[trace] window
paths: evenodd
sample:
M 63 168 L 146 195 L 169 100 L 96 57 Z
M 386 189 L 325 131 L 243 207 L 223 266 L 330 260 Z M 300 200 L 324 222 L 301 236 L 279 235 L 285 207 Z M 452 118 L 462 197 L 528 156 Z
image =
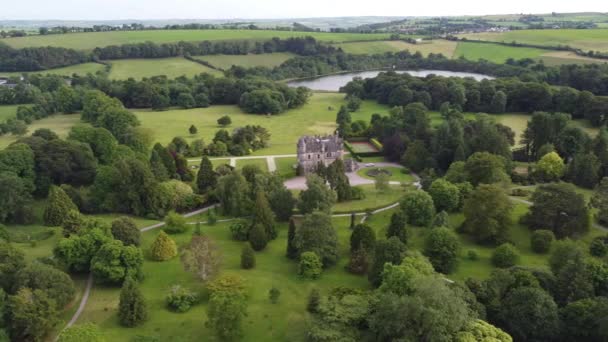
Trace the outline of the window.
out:
M 311 159 L 311 155 L 309 153 L 308 157 L 309 161 Z
M 327 157 L 331 157 L 331 152 L 328 152 L 327 155 Z
M 317 158 L 320 159 L 321 158 L 320 155 L 319 153 Z

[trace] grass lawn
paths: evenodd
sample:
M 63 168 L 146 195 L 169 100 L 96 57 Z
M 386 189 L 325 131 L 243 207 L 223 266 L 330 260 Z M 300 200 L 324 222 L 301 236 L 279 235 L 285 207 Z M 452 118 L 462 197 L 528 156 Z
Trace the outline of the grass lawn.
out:
M 435 40 L 431 41 L 426 41 L 422 43 L 413 44 L 402 41 L 382 41 L 360 42 L 351 42 L 336 44 L 336 46 L 342 48 L 345 52 L 355 54 L 375 54 L 389 52 L 396 52 L 408 50 L 412 53 L 419 52 L 425 56 L 431 53 L 439 54 L 440 53 L 449 58 L 453 55 L 458 43 L 456 42 L 445 40 Z
M 42 71 L 28 72 L 0 72 L 0 76 L 19 76 L 23 74 L 50 74 L 64 76 L 71 76 L 74 74 L 85 75 L 89 73 L 94 74 L 98 71 L 104 70 L 105 65 L 98 63 L 94 63 L 86 63 L 69 66 L 60 68 L 50 69 Z
M 111 68 L 109 76 L 112 79 L 126 79 L 130 78 L 139 79 L 155 76 L 164 75 L 170 78 L 175 78 L 181 76 L 186 76 L 191 77 L 203 73 L 209 73 L 215 75 L 222 75 L 219 71 L 186 59 L 181 57 L 174 57 L 170 58 L 148 59 L 130 59 L 109 61 Z
M 219 223 L 213 226 L 202 225 L 202 231 L 216 241 L 223 254 L 222 274 L 239 274 L 245 279 L 248 287 L 248 316 L 244 322 L 244 341 L 283 340 L 304 340 L 304 323 L 308 315 L 305 310 L 307 295 L 313 287 L 326 294 L 334 286 L 346 286 L 369 289 L 366 277 L 355 276 L 345 272 L 344 267 L 348 260 L 348 250 L 350 233 L 348 217 L 332 220 L 339 236 L 341 258 L 338 264 L 326 270 L 319 280 L 312 281 L 300 279 L 296 274 L 297 264 L 285 257 L 287 224 L 280 224 L 278 238 L 270 243 L 264 251 L 256 253 L 257 265 L 255 269 L 244 271 L 240 269 L 240 252 L 244 242 L 232 241 L 228 227 L 230 223 Z M 141 289 L 148 302 L 151 319 L 136 329 L 123 328 L 119 324 L 116 316 L 120 289 L 96 286 L 93 290 L 88 304 L 78 323 L 91 322 L 99 324 L 107 340 L 116 341 L 129 341 L 137 335 L 155 337 L 162 341 L 193 341 L 205 335 L 205 340 L 215 341 L 210 330 L 205 327 L 206 313 L 206 303 L 199 304 L 186 313 L 172 313 L 165 308 L 165 297 L 170 286 L 178 283 L 195 290 L 201 290 L 204 285 L 183 270 L 178 257 L 163 263 L 146 260 L 144 267 L 145 278 L 141 284 Z M 280 289 L 281 295 L 278 304 L 271 304 L 268 298 L 268 290 L 274 286 Z M 158 231 L 144 232 L 142 245 L 144 250 L 148 249 Z M 180 247 L 190 239 L 190 232 L 172 236 Z
M 518 47 L 505 46 L 494 44 L 489 44 L 470 42 L 459 42 L 454 54 L 454 58 L 464 57 L 470 60 L 486 59 L 486 60 L 497 63 L 504 63 L 509 58 L 518 59 L 529 58 L 536 59 L 548 51 L 546 50 L 534 48 Z
M 255 159 L 237 159 L 236 162 L 236 168 L 241 170 L 244 166 L 249 165 L 255 165 L 259 167 L 262 171 L 268 171 L 267 161 L 266 158 L 259 158 Z
M 297 157 L 286 157 L 284 158 L 275 158 L 275 162 L 277 169 L 278 174 L 285 179 L 292 178 L 296 176 L 296 170 L 294 167 L 295 164 L 297 164 Z
M 0 122 L 3 122 L 10 118 L 11 118 L 15 117 L 17 108 L 20 105 L 1 105 L 0 108 Z
M 271 134 L 270 147 L 253 152 L 254 155 L 291 154 L 295 153 L 297 140 L 301 135 L 310 134 L 327 134 L 336 129 L 335 117 L 340 105 L 344 104 L 344 95 L 337 93 L 314 93 L 307 104 L 300 108 L 294 109 L 281 114 L 269 117 L 263 115 L 245 114 L 236 106 L 215 106 L 186 110 L 153 111 L 149 110 L 138 110 L 134 112 L 140 120 L 143 126 L 152 130 L 155 140 L 163 144 L 167 144 L 176 136 L 180 136 L 189 141 L 202 138 L 206 143 L 210 142 L 217 131 L 221 128 L 217 124 L 217 119 L 225 115 L 229 115 L 234 123 L 227 129 L 230 131 L 237 127 L 245 125 L 260 125 L 268 129 Z M 359 111 L 352 114 L 353 120 L 363 120 L 368 121 L 373 113 L 388 114 L 388 107 L 376 103 L 372 101 L 364 101 Z M 195 124 L 199 132 L 193 136 L 187 132 L 191 124 Z
M 149 30 L 145 31 L 124 31 L 77 33 L 50 35 L 33 35 L 24 37 L 0 39 L 3 42 L 14 48 L 49 46 L 63 47 L 84 50 L 91 50 L 97 47 L 103 47 L 111 45 L 116 45 L 140 43 L 151 41 L 157 44 L 184 41 L 194 41 L 245 40 L 268 40 L 275 37 L 282 38 L 312 36 L 318 40 L 328 42 L 337 42 L 367 40 L 380 40 L 389 38 L 389 33 L 375 34 L 341 33 L 283 31 L 262 30 Z
M 471 39 L 504 42 L 512 42 L 525 43 L 550 46 L 566 45 L 588 51 L 592 50 L 605 52 L 608 51 L 608 29 L 589 29 L 585 30 L 571 29 L 557 29 L 555 30 L 520 30 L 498 33 L 490 33 L 490 32 L 466 34 L 459 36 Z
M 355 142 L 350 142 L 351 145 L 354 152 L 358 153 L 379 152 L 377 148 L 369 142 L 365 141 L 359 141 Z
M 402 198 L 405 193 L 402 187 L 398 186 L 390 186 L 388 190 L 381 192 L 377 191 L 374 185 L 362 185 L 356 187 L 364 189 L 366 197 L 361 200 L 356 200 L 337 203 L 334 205 L 332 209 L 334 213 L 346 213 L 354 211 L 357 212 L 365 211 L 368 209 L 377 209 L 397 202 Z
M 228 69 L 234 65 L 246 67 L 256 67 L 258 66 L 271 68 L 277 66 L 278 66 L 287 60 L 296 56 L 291 53 L 269 53 L 267 54 L 232 55 L 220 55 L 194 56 L 195 59 L 207 62 L 217 68 L 225 70 Z
M 35 121 L 30 125 L 28 127 L 27 135 L 29 135 L 40 128 L 46 128 L 50 129 L 56 133 L 61 137 L 65 138 L 69 132 L 72 126 L 73 126 L 80 122 L 80 114 L 57 114 L 40 120 Z M 18 139 L 20 137 L 11 134 L 0 136 L 0 148 L 4 148 Z
M 402 173 L 407 169 L 395 167 L 374 167 L 372 168 L 363 168 L 357 171 L 357 174 L 362 177 L 369 179 L 375 179 L 375 177 L 367 175 L 367 173 L 373 170 L 378 169 L 390 171 L 391 175 L 389 178 L 389 181 L 407 182 L 408 183 L 415 181 L 414 177 L 407 173 Z

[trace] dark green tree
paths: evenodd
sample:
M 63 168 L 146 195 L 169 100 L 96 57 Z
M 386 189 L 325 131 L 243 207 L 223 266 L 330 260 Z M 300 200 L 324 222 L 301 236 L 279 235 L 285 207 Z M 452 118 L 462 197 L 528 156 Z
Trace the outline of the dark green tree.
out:
M 305 215 L 300 225 L 296 231 L 296 235 L 294 239 L 294 244 L 297 249 L 299 254 L 306 252 L 313 252 L 320 257 L 324 267 L 328 267 L 334 265 L 337 261 L 339 257 L 338 243 L 338 239 L 336 231 L 332 225 L 330 217 L 326 214 L 318 211 Z
M 298 250 L 296 246 L 295 247 L 296 226 L 295 221 L 292 217 L 289 222 L 289 226 L 288 230 L 287 241 L 286 256 L 290 259 L 296 259 L 298 256 Z
M 42 341 L 46 335 L 59 321 L 59 313 L 56 302 L 45 292 L 41 290 L 32 290 L 28 288 L 21 288 L 15 295 L 10 297 L 9 307 L 10 313 L 10 329 L 11 339 L 15 341 Z
M 213 165 L 207 156 L 203 156 L 200 165 L 197 176 L 197 185 L 198 193 L 202 194 L 207 192 L 215 187 L 217 183 L 217 175 L 213 169 Z
M 44 219 L 45 225 L 50 226 L 61 226 L 64 220 L 67 216 L 69 211 L 74 210 L 79 210 L 62 188 L 55 186 L 51 186 L 49 194 L 48 203 L 44 213 Z
M 351 234 L 350 241 L 350 248 L 351 254 L 360 249 L 364 249 L 368 252 L 373 252 L 375 246 L 376 238 L 374 230 L 369 226 L 365 224 L 357 224 L 354 228 Z
M 140 325 L 148 319 L 148 308 L 144 297 L 136 283 L 132 278 L 127 278 L 123 284 L 120 294 L 118 313 L 118 316 L 120 324 L 126 327 L 134 327 Z
M 251 269 L 255 267 L 256 263 L 255 253 L 251 246 L 249 244 L 245 244 L 242 249 L 240 262 L 241 264 L 241 268 L 246 269 Z
M 270 208 L 265 192 L 263 190 L 259 190 L 256 195 L 256 199 L 254 207 L 253 220 L 254 225 L 258 224 L 264 227 L 265 232 L 268 239 L 271 240 L 275 239 L 277 237 L 275 218 L 274 214 Z
M 116 219 L 112 222 L 111 228 L 112 236 L 116 239 L 122 241 L 124 245 L 128 246 L 130 245 L 139 246 L 141 238 L 141 233 L 134 220 L 129 217 L 124 216 Z
M 434 268 L 438 272 L 448 274 L 454 271 L 458 263 L 458 255 L 460 248 L 460 242 L 458 236 L 448 228 L 442 227 L 438 227 L 432 229 L 425 239 L 424 255 L 428 257 Z
M 334 191 L 327 187 L 323 179 L 315 175 L 309 175 L 307 178 L 307 189 L 301 192 L 299 196 L 300 200 L 298 204 L 298 208 L 302 214 L 308 214 L 314 211 L 317 210 L 329 213 L 333 204 L 336 202 L 336 195 Z
M 396 237 L 392 237 L 387 240 L 380 240 L 376 242 L 374 257 L 373 263 L 368 274 L 368 279 L 373 286 L 376 287 L 380 286 L 382 279 L 382 273 L 384 269 L 384 263 L 391 263 L 396 265 L 401 263 L 402 257 L 406 249 L 404 244 Z
M 463 231 L 469 234 L 476 240 L 481 243 L 488 243 L 497 244 L 506 241 L 508 238 L 511 221 L 511 212 L 513 207 L 508 197 L 500 187 L 493 185 L 482 184 L 475 190 L 465 202 L 464 207 L 464 213 L 465 221 L 463 225 Z
M 254 224 L 251 228 L 249 232 L 249 242 L 251 246 L 255 251 L 259 251 L 263 250 L 266 246 L 268 242 L 268 237 L 265 228 L 260 224 Z
M 427 192 L 421 190 L 419 191 L 415 191 L 407 192 L 401 202 L 400 206 L 404 215 L 408 218 L 408 223 L 419 226 L 429 226 L 432 222 L 435 215 L 435 209 L 433 200 Z
M 403 212 L 399 211 L 391 214 L 391 220 L 386 233 L 386 238 L 388 239 L 394 236 L 398 238 L 402 243 L 407 244 L 409 236 L 409 232 L 406 226 L 407 218 Z

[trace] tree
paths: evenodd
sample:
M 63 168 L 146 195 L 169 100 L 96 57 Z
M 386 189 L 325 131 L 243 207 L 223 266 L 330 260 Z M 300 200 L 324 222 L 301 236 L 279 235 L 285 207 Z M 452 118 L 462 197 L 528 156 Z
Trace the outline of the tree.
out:
M 166 301 L 169 308 L 175 311 L 180 312 L 187 312 L 198 300 L 197 294 L 179 285 L 175 285 L 171 287 L 170 292 L 166 297 Z
M 385 264 L 382 276 L 382 285 L 378 288 L 379 292 L 389 292 L 400 296 L 411 295 L 415 294 L 417 283 L 425 277 L 437 274 L 429 260 L 418 252 L 414 252 L 406 254 L 401 263 L 397 265 L 389 263 Z
M 200 165 L 197 176 L 196 182 L 198 190 L 198 193 L 203 194 L 214 188 L 217 184 L 217 174 L 214 172 L 212 163 L 207 156 L 203 156 Z
M 368 274 L 368 279 L 374 287 L 379 287 L 382 281 L 382 273 L 384 270 L 384 265 L 387 263 L 391 263 L 395 265 L 399 264 L 402 259 L 402 255 L 405 251 L 405 246 L 397 237 L 392 237 L 386 240 L 381 240 L 377 241 L 375 250 L 373 263 Z
M 591 189 L 598 183 L 600 175 L 599 173 L 601 165 L 599 159 L 592 153 L 576 153 L 569 164 L 567 174 L 568 178 L 575 184 L 587 188 Z
M 189 133 L 192 135 L 196 134 L 198 131 L 197 127 L 195 125 L 191 125 L 189 128 Z
M 458 237 L 449 228 L 441 227 L 433 228 L 426 238 L 424 249 L 424 253 L 429 259 L 436 271 L 446 274 L 453 272 L 457 265 L 458 261 L 458 253 L 460 249 L 460 243 Z
M 133 246 L 124 246 L 122 242 L 118 240 L 112 240 L 102 245 L 97 252 L 91 259 L 90 269 L 97 281 L 104 283 L 119 284 L 129 277 L 138 278 L 141 276 L 141 269 L 143 265 L 143 255 L 140 248 Z
M 176 234 L 185 232 L 188 228 L 186 218 L 179 214 L 171 210 L 166 216 L 164 220 L 165 224 L 162 229 L 166 232 L 170 234 Z
M 73 235 L 68 238 L 61 239 L 53 251 L 54 257 L 71 272 L 88 272 L 91 267 L 91 260 L 97 253 L 102 246 L 113 240 L 106 232 L 98 228 L 93 228 L 80 235 Z
M 292 192 L 283 185 L 278 188 L 273 190 L 268 193 L 268 201 L 272 210 L 279 221 L 288 221 L 291 217 L 293 213 L 293 210 L 296 204 L 296 200 L 294 197 Z
M 180 258 L 185 270 L 194 274 L 199 279 L 206 282 L 218 273 L 221 265 L 221 254 L 214 241 L 210 237 L 204 236 L 193 236 L 190 242 L 183 250 Z
M 263 250 L 267 246 L 268 240 L 269 240 L 264 227 L 260 224 L 254 224 L 249 231 L 249 242 L 251 246 L 254 250 L 259 251 Z
M 513 340 L 509 334 L 485 321 L 477 319 L 470 322 L 465 328 L 465 329 L 457 333 L 455 340 L 457 342 L 481 342 L 485 341 L 506 342 L 512 342 Z
M 242 249 L 241 254 L 240 264 L 242 269 L 251 269 L 255 267 L 256 263 L 255 253 L 251 246 L 249 244 L 245 244 Z
M 59 313 L 56 302 L 51 298 L 43 290 L 32 290 L 28 288 L 21 288 L 15 295 L 10 297 L 9 301 L 10 325 L 11 339 L 15 341 L 42 341 L 44 337 L 59 321 Z
M 509 178 L 506 172 L 505 158 L 486 152 L 476 152 L 467 159 L 464 166 L 464 170 L 468 176 L 468 180 L 474 185 L 476 186 L 481 183 L 490 184 L 508 182 Z
M 550 249 L 552 244 L 555 239 L 555 236 L 552 231 L 548 230 L 541 230 L 543 229 L 534 231 L 531 237 L 531 247 L 533 251 L 540 254 L 547 253 Z
M 132 245 L 137 246 L 141 245 L 140 244 L 141 233 L 136 224 L 134 220 L 128 217 L 124 216 L 116 219 L 112 222 L 111 228 L 112 236 L 116 239 L 121 241 L 127 246 Z
M 584 197 L 576 192 L 574 186 L 565 183 L 563 184 L 549 184 L 538 187 L 532 196 L 532 205 L 528 214 L 524 220 L 531 229 L 547 229 L 552 231 L 558 239 L 580 235 L 589 230 L 590 224 L 589 208 L 586 204 Z
M 264 229 L 268 240 L 272 240 L 276 238 L 277 234 L 275 226 L 275 216 L 270 207 L 265 193 L 263 190 L 259 190 L 256 194 L 256 199 L 255 203 L 252 223 L 255 225 L 261 225 Z
M 424 141 L 416 140 L 410 144 L 401 158 L 401 163 L 415 172 L 420 172 L 429 167 L 432 161 L 431 155 L 429 151 L 426 147 Z
M 136 283 L 132 278 L 127 278 L 124 283 L 121 289 L 119 301 L 118 316 L 120 324 L 126 327 L 134 327 L 140 325 L 148 319 L 148 310 L 145 298 L 144 297 Z
M 79 210 L 62 188 L 55 186 L 51 186 L 49 194 L 48 203 L 44 213 L 44 219 L 45 225 L 50 226 L 61 226 L 65 218 L 70 210 Z
M 237 292 L 229 291 L 224 291 L 212 294 L 209 300 L 207 308 L 207 315 L 208 319 L 207 324 L 215 333 L 220 340 L 225 341 L 230 341 L 238 339 L 242 336 L 242 322 L 246 314 L 246 310 L 247 306 L 246 301 L 243 295 Z
M 437 211 L 446 211 L 451 212 L 458 209 L 460 198 L 459 190 L 457 186 L 451 183 L 444 179 L 440 178 L 432 182 L 432 183 L 429 189 L 429 193 L 433 200 L 435 207 Z
M 374 230 L 369 226 L 365 224 L 357 224 L 354 228 L 351 234 L 350 241 L 350 249 L 351 253 L 363 248 L 366 252 L 373 252 L 375 246 L 376 238 Z
M 62 308 L 72 300 L 76 292 L 73 280 L 64 272 L 51 266 L 37 262 L 32 262 L 17 272 L 14 278 L 12 286 L 13 290 L 17 291 L 22 288 L 27 288 L 31 290 L 39 290 L 43 291 L 51 298 L 55 301 L 58 309 Z
M 492 98 L 492 99 L 489 106 L 489 112 L 491 113 L 498 114 L 503 113 L 506 111 L 507 99 L 507 95 L 502 91 L 497 91 Z
M 504 243 L 496 248 L 493 252 L 491 260 L 493 265 L 500 268 L 506 268 L 514 266 L 518 261 L 520 256 L 518 251 L 515 246 L 509 243 Z
M 300 255 L 300 260 L 298 268 L 298 274 L 303 277 L 309 279 L 317 279 L 322 274 L 323 264 L 320 258 L 316 253 L 312 252 L 305 252 Z
M 337 197 L 334 191 L 327 187 L 323 179 L 318 176 L 312 174 L 308 176 L 306 181 L 307 189 L 300 193 L 298 207 L 301 213 L 305 214 L 309 214 L 316 210 L 322 211 L 327 213 L 331 212 L 331 208 L 336 201 Z
M 273 286 L 269 291 L 269 300 L 270 300 L 272 304 L 277 304 L 281 293 L 279 289 Z
M 398 238 L 403 244 L 407 244 L 409 237 L 409 231 L 406 226 L 407 221 L 407 217 L 405 215 L 402 211 L 398 211 L 391 215 L 391 220 L 386 232 L 386 238 L 388 239 L 394 236 Z
M 591 255 L 601 258 L 607 255 L 608 253 L 608 235 L 594 237 L 589 246 L 589 251 Z
M 519 287 L 509 292 L 502 303 L 499 318 L 502 326 L 513 336 L 515 341 L 544 341 L 551 340 L 559 333 L 559 321 L 557 307 L 551 296 L 541 289 L 533 287 Z
M 408 223 L 419 226 L 430 226 L 435 215 L 435 209 L 433 200 L 427 192 L 421 190 L 419 191 L 412 191 L 406 193 L 400 204 L 401 209 L 408 220 Z
M 307 308 L 306 308 L 308 312 L 313 313 L 317 312 L 321 299 L 320 293 L 318 289 L 317 288 L 313 288 L 310 292 L 308 298 L 307 304 Z
M 369 254 L 363 247 L 351 252 L 349 262 L 346 267 L 348 271 L 354 274 L 361 274 L 359 275 L 367 274 L 370 266 L 370 259 Z
M 67 214 L 62 223 L 63 233 L 64 236 L 67 237 L 71 235 L 78 234 L 81 232 L 81 228 L 86 224 L 86 221 L 79 211 L 75 210 L 70 210 Z
M 551 152 L 542 156 L 536 166 L 536 171 L 540 178 L 545 181 L 550 182 L 559 180 L 564 174 L 565 166 L 562 158 L 555 152 Z
M 511 220 L 511 212 L 513 207 L 508 197 L 499 186 L 482 184 L 477 188 L 465 202 L 464 207 L 464 213 L 465 221 L 463 225 L 463 231 L 473 236 L 474 239 L 482 243 L 491 243 L 496 244 L 506 241 L 508 237 Z
M 562 332 L 564 334 L 563 339 L 571 341 L 602 341 L 608 339 L 608 333 L 605 328 L 606 320 L 608 316 L 608 300 L 604 297 L 597 297 L 590 299 L 585 299 L 573 302 L 560 309 L 559 314 L 562 322 L 564 322 Z
M 175 242 L 163 231 L 161 231 L 156 238 L 150 247 L 150 254 L 153 260 L 158 261 L 165 261 L 171 259 L 177 255 L 177 246 Z
M 296 226 L 295 221 L 292 217 L 289 222 L 289 226 L 288 230 L 287 241 L 286 256 L 290 259 L 296 259 L 298 256 L 298 250 L 296 246 L 295 247 Z
M 216 194 L 221 204 L 224 214 L 235 216 L 243 216 L 251 214 L 251 209 L 253 204 L 249 196 L 251 192 L 249 184 L 240 172 L 234 171 L 220 178 L 219 177 Z
M 305 215 L 301 223 L 296 232 L 294 244 L 300 254 L 306 252 L 313 252 L 320 257 L 324 267 L 328 267 L 334 265 L 337 261 L 339 257 L 337 233 L 332 225 L 330 217 L 326 214 L 318 211 Z
M 217 120 L 218 125 L 225 127 L 231 124 L 232 122 L 231 118 L 229 116 L 225 115 L 221 117 Z
M 596 216 L 599 222 L 604 223 L 608 223 L 608 177 L 604 177 L 601 181 L 598 187 L 595 189 L 592 197 L 590 203 L 592 207 L 598 209 Z
M 73 326 L 62 331 L 57 340 L 57 342 L 79 342 L 83 341 L 98 342 L 106 342 L 106 340 L 103 336 L 103 334 L 99 327 L 91 323 L 78 324 L 80 325 Z

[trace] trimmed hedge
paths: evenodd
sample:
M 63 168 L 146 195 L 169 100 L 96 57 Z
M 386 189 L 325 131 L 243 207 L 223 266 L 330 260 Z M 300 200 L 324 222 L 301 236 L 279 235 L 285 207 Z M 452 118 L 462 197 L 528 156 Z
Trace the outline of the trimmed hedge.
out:
M 380 151 L 382 151 L 383 147 L 383 145 L 375 138 L 371 138 L 369 141 L 370 143 Z

